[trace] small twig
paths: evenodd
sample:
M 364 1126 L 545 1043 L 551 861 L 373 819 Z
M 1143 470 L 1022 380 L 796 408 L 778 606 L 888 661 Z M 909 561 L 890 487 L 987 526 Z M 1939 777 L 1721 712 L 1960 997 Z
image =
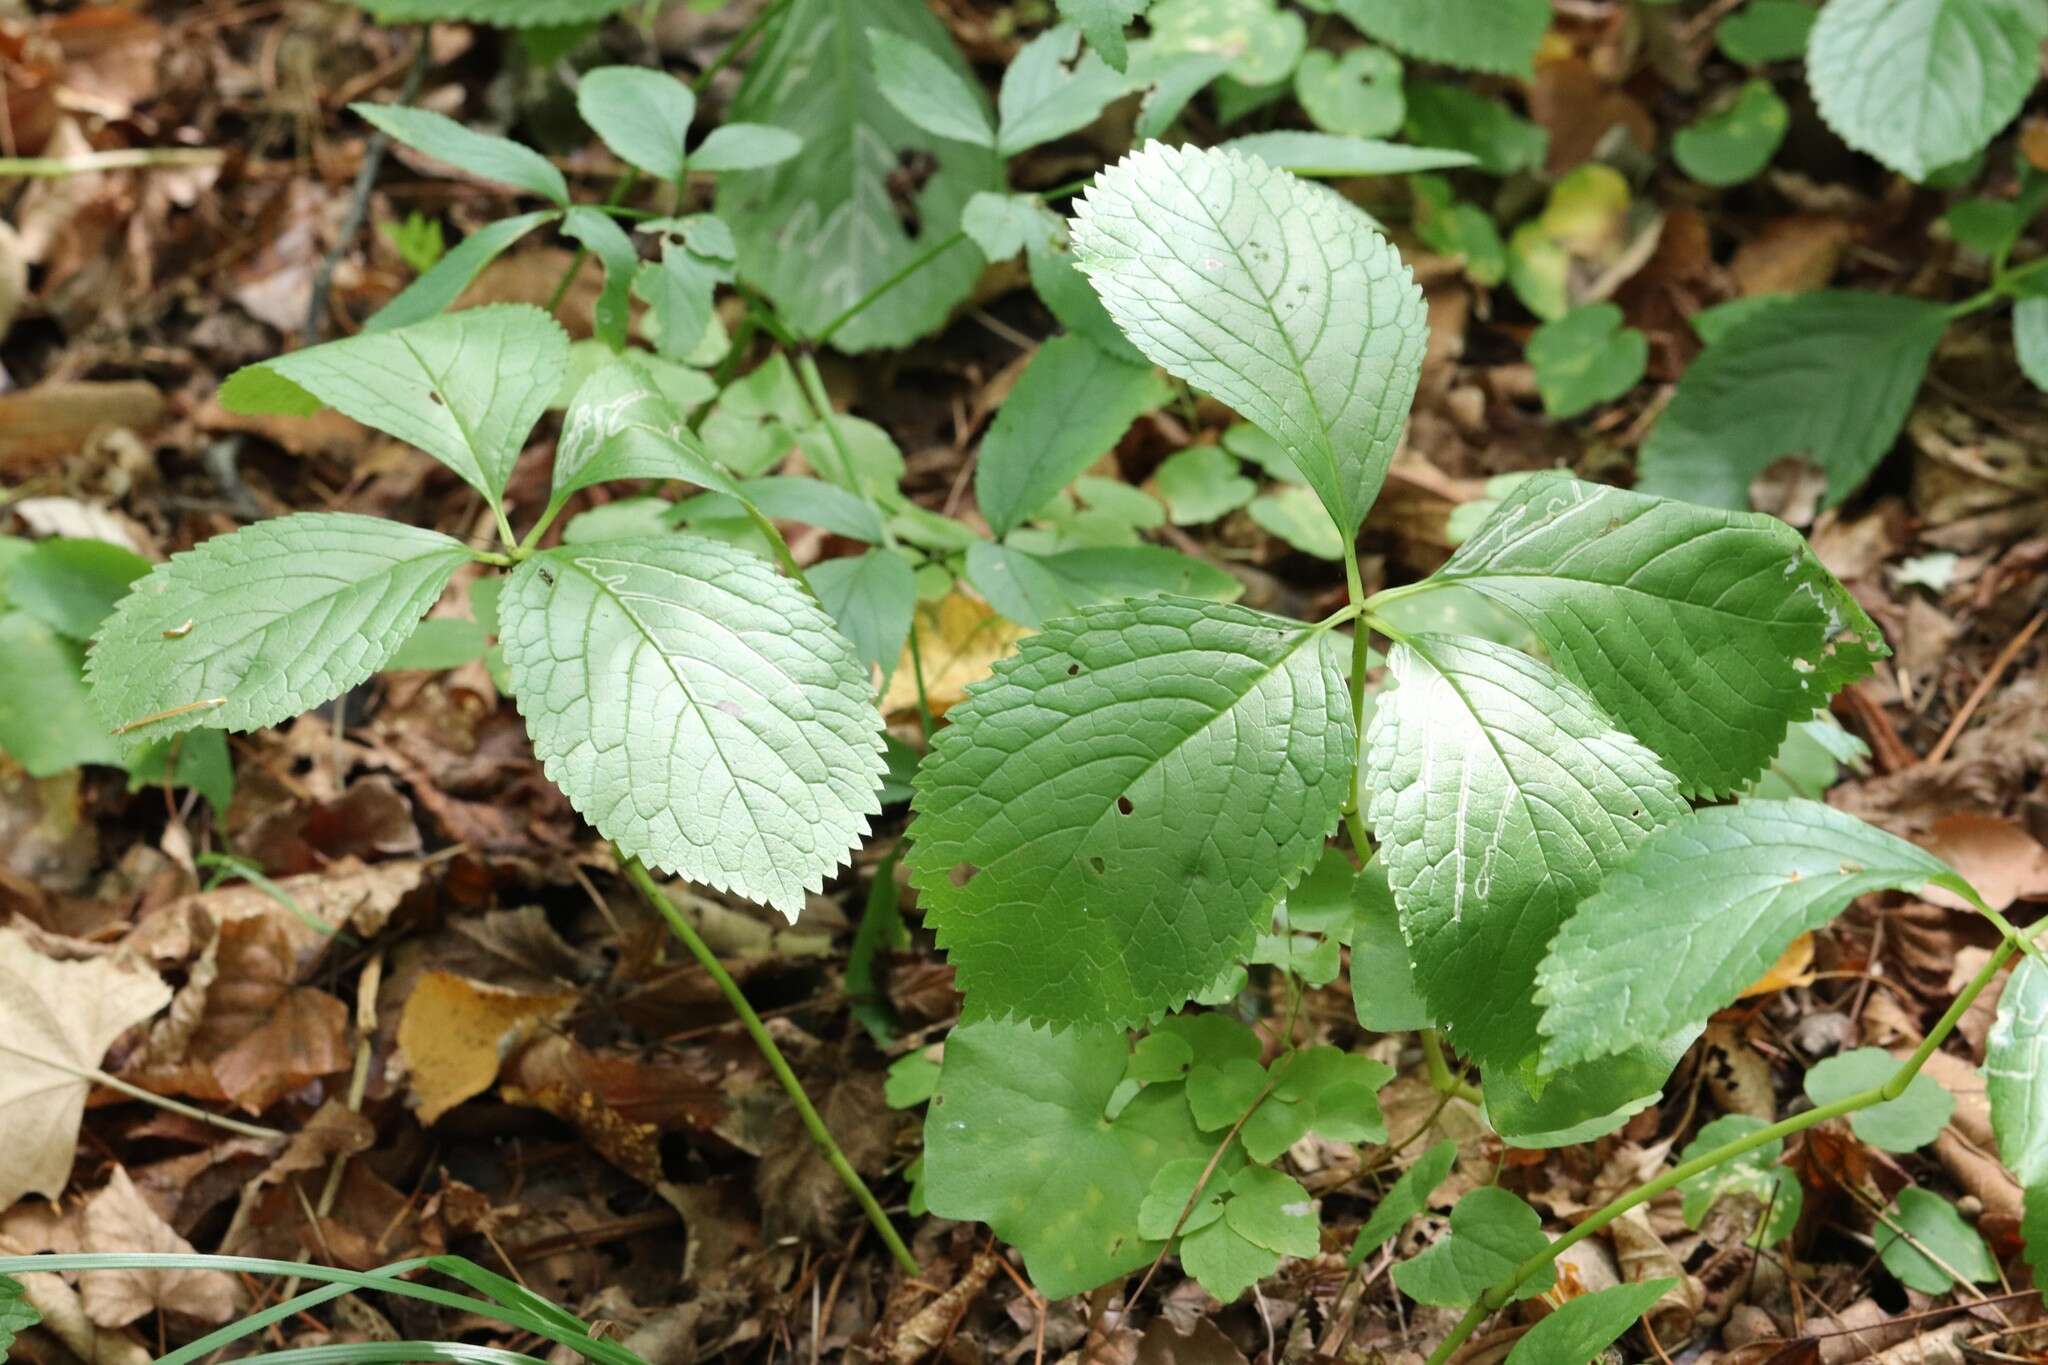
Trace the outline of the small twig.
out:
M 134 148 L 90 152 L 58 157 L 0 158 L 0 179 L 19 178 L 66 178 L 74 175 L 121 170 L 219 166 L 227 156 L 221 149 L 199 148 Z
M 1935 745 L 1922 761 L 1933 765 L 1944 760 L 1976 711 L 2016 657 L 2048 620 L 2048 608 L 2035 614 L 2014 638 L 2004 647 L 1967 698 Z

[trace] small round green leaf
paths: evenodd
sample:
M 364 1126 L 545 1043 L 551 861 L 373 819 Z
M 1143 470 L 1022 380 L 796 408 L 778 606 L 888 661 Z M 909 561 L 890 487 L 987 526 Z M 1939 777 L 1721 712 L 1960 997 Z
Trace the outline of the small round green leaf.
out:
M 1562 419 L 1576 416 L 1599 404 L 1619 398 L 1641 380 L 1647 363 L 1648 340 L 1640 330 L 1625 326 L 1621 310 L 1610 302 L 1582 306 L 1535 329 L 1526 349 L 1547 414 Z
M 1789 125 L 1789 110 L 1767 80 L 1754 79 L 1743 85 L 1729 105 L 1678 131 L 1673 140 L 1673 156 L 1687 175 L 1701 183 L 1718 186 L 1739 184 L 1753 178 L 1765 168 L 1783 140 Z
M 585 72 L 577 87 L 578 112 L 615 155 L 660 181 L 673 182 L 684 173 L 686 135 L 695 115 L 696 99 L 688 85 L 663 72 L 642 67 L 608 66 Z
M 1855 1111 L 1848 1118 L 1858 1138 L 1884 1151 L 1911 1152 L 1935 1140 L 1956 1109 L 1954 1096 L 1931 1076 L 1916 1074 L 1900 1097 Z M 1817 1105 L 1825 1105 L 1886 1083 L 1899 1069 L 1899 1062 L 1883 1049 L 1868 1046 L 1824 1060 L 1808 1071 L 1804 1083 L 1805 1094 Z
M 1308 52 L 1297 67 L 1294 79 L 1296 97 L 1314 125 L 1329 133 L 1362 138 L 1384 138 L 1401 129 L 1406 110 L 1402 86 L 1403 66 L 1399 58 L 1386 50 L 1368 45 L 1350 49 L 1340 56 L 1322 48 Z

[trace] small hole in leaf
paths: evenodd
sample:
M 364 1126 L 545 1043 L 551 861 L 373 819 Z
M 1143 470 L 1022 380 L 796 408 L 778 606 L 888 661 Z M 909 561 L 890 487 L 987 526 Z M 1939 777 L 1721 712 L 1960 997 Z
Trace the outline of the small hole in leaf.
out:
M 684 240 L 681 235 L 674 233 L 664 234 L 664 241 L 667 246 L 673 248 L 680 248 L 684 246 Z
M 955 888 L 965 888 L 978 873 L 980 869 L 971 863 L 963 862 L 954 866 L 948 873 L 949 880 Z
M 1129 815 L 1133 812 L 1133 805 L 1128 796 L 1119 795 L 1116 802 L 1117 808 L 1120 814 Z
M 430 390 L 429 395 L 430 401 L 438 406 L 445 406 L 445 401 L 441 395 L 436 391 Z
M 1107 869 L 1105 860 L 1099 856 L 1093 856 L 1088 859 L 1089 866 L 1098 875 L 1106 875 Z
M 1081 666 L 1077 663 L 1072 663 L 1067 670 L 1067 675 L 1071 677 L 1079 674 L 1081 670 Z

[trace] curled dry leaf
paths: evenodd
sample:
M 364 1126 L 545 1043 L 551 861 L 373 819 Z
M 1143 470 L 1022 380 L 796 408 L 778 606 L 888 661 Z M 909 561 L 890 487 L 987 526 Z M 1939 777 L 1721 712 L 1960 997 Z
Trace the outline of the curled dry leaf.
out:
M 33 1192 L 54 1199 L 62 1193 L 70 1172 L 86 1095 L 107 1049 L 121 1033 L 164 1008 L 172 992 L 155 973 L 120 956 L 61 963 L 37 954 L 18 931 L 0 928 L 0 1133 L 0 1209 Z
M 398 1028 L 399 1051 L 411 1073 L 413 1096 L 421 1122 L 430 1124 L 456 1105 L 485 1091 L 496 1081 L 501 1061 L 539 1028 L 570 1010 L 579 1000 L 577 993 L 522 994 L 446 972 L 428 972 L 420 980 L 405 1003 Z

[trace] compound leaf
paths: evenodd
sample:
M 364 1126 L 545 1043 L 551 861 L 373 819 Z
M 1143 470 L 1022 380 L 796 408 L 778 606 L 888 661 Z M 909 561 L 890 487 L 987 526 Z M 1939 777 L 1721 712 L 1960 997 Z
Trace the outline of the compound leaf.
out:
M 815 891 L 867 830 L 884 769 L 880 723 L 858 655 L 811 597 L 760 559 L 722 543 L 682 533 L 566 546 L 534 555 L 514 572 L 500 601 L 501 643 L 517 701 L 547 773 L 598 832 L 653 866 L 768 904 L 795 921 L 807 889 Z
M 373 126 L 404 145 L 477 178 L 504 184 L 544 197 L 563 209 L 571 203 L 565 176 L 539 152 L 505 138 L 475 131 L 441 114 L 409 106 L 356 103 L 349 107 Z
M 1016 1014 L 1033 1021 L 1129 1024 L 1150 1019 L 1190 998 L 1248 952 L 1277 899 L 1318 857 L 1344 800 L 1355 739 L 1345 699 L 1341 652 L 1329 633 L 1238 607 L 1176 597 L 1100 605 L 1049 623 L 955 708 L 918 773 L 910 864 L 928 919 L 954 964 L 970 1017 Z
M 876 80 L 882 96 L 912 123 L 938 138 L 994 147 L 995 133 L 978 89 L 931 47 L 885 28 L 875 28 L 867 31 Z
M 1828 502 L 1839 502 L 1861 484 L 1896 439 L 1948 318 L 1946 308 L 1923 300 L 1854 290 L 1829 290 L 1783 298 L 1749 312 L 1710 344 L 1687 370 L 1640 454 L 1640 490 L 1713 506 L 1747 508 L 1751 481 L 1779 458 L 1795 454 L 1810 460 L 1826 474 Z
M 1530 75 L 1535 52 L 1550 24 L 1550 0 L 1337 0 L 1336 9 L 1368 36 L 1409 55 L 1455 67 L 1511 75 Z
M 460 542 L 439 533 L 355 514 L 306 513 L 263 522 L 206 541 L 149 572 L 101 627 L 86 663 L 95 708 L 110 729 L 131 731 L 130 745 L 158 740 L 200 725 L 244 732 L 288 719 L 353 687 L 385 666 L 470 553 Z
M 1320 1249 L 1316 1204 L 1305 1189 L 1292 1177 L 1270 1167 L 1254 1165 L 1241 1170 L 1229 1183 L 1229 1197 L 1223 1206 L 1223 1218 L 1230 1228 L 1248 1241 L 1283 1256 L 1314 1257 Z
M 1848 1115 L 1851 1128 L 1860 1139 L 1874 1147 L 1891 1152 L 1911 1152 L 1933 1141 L 1955 1112 L 1955 1097 L 1931 1076 L 1916 1074 L 1897 1098 L 1864 1107 Z M 1900 1063 L 1882 1048 L 1865 1047 L 1825 1059 L 1806 1072 L 1804 1092 L 1817 1106 L 1835 1102 L 1884 1084 L 1898 1071 Z
M 2041 0 L 1827 0 L 1814 24 L 1807 45 L 1807 76 L 1821 116 L 1844 142 L 1917 181 L 1976 153 L 2017 114 L 2039 76 L 2039 48 L 2048 38 L 2048 4 Z
M 1080 49 L 1081 31 L 1063 24 L 1040 34 L 1019 52 L 1004 73 L 998 97 L 999 130 L 997 152 L 1006 158 L 1081 129 L 1094 121 L 1108 105 L 1131 88 L 1129 80 L 1114 70 L 1095 51 Z
M 1141 1204 L 1162 1169 L 1177 1162 L 1207 1163 L 1215 1142 L 1196 1131 L 1177 1086 L 1146 1086 L 1111 1120 L 1105 1113 L 1126 1069 L 1130 1049 L 1121 1030 L 1081 1026 L 1053 1032 L 1014 1022 L 983 1021 L 960 1026 L 951 1032 L 925 1124 L 925 1193 L 930 1210 L 939 1217 L 983 1221 L 1021 1252 L 1034 1285 L 1050 1299 L 1081 1293 L 1151 1262 L 1163 1243 L 1139 1234 Z
M 1540 1217 L 1526 1202 L 1500 1187 L 1487 1185 L 1468 1192 L 1451 1210 L 1449 1234 L 1415 1257 L 1394 1267 L 1392 1276 L 1399 1288 L 1420 1303 L 1444 1307 L 1465 1307 L 1510 1275 L 1521 1263 L 1549 1248 Z M 1529 1298 L 1550 1288 L 1557 1280 L 1554 1265 L 1548 1263 L 1521 1284 L 1514 1298 Z
M 1674 1278 L 1660 1278 L 1619 1285 L 1570 1298 L 1516 1341 L 1505 1365 L 1585 1365 L 1608 1347 L 1678 1283 Z
M 1002 537 L 1044 507 L 1063 488 L 1114 447 L 1135 419 L 1167 401 L 1169 390 L 1150 365 L 1130 363 L 1110 355 L 1082 336 L 1065 334 L 1046 341 L 1027 364 L 983 439 L 975 476 L 977 501 L 993 532 Z
M 881 27 L 927 51 L 959 82 L 969 77 L 952 41 L 923 0 L 791 0 L 763 37 L 729 110 L 730 118 L 780 128 L 802 139 L 805 154 L 762 170 L 732 171 L 719 176 L 716 204 L 737 239 L 739 275 L 764 292 L 798 333 L 814 335 L 955 230 L 964 203 L 978 191 L 999 189 L 999 163 L 989 146 L 937 138 L 903 115 L 879 90 L 870 51 L 869 32 Z M 832 336 L 835 346 L 850 351 L 905 345 L 938 325 L 981 276 L 983 263 L 964 243 L 920 267 L 915 278 L 885 292 Z M 937 167 L 900 206 L 894 192 L 904 157 L 935 159 Z
M 551 399 L 569 360 L 569 338 L 546 312 L 529 305 L 494 305 L 441 316 L 390 331 L 362 334 L 308 348 L 240 369 L 219 389 L 219 402 L 233 412 L 308 415 L 325 405 L 427 452 L 497 505 L 531 428 Z
M 1547 1070 L 1614 1054 L 1703 1022 L 1766 972 L 1798 934 L 1822 927 L 1860 894 L 1881 890 L 1915 891 L 1931 883 L 1971 897 L 1967 883 L 1931 854 L 1817 802 L 1754 800 L 1696 811 L 1650 836 L 1564 924 L 1537 974 Z
M 1559 668 L 1653 750 L 1689 794 L 1719 795 L 1736 789 L 1767 767 L 1793 722 L 1811 716 L 1835 690 L 1861 677 L 1886 653 L 1876 626 L 1789 526 L 1763 515 L 1715 510 L 1561 478 L 1543 477 L 1520 482 L 1432 580 L 1468 587 L 1519 617 L 1539 636 Z
M 1380 843 L 1424 1000 L 1462 1053 L 1490 1067 L 1514 1067 L 1530 1050 L 1538 1012 L 1529 995 L 1545 946 L 1576 905 L 1651 832 L 1686 811 L 1675 781 L 1639 742 L 1617 730 L 1591 699 L 1558 673 L 1523 654 L 1478 638 L 1424 635 L 1396 645 L 1389 657 L 1391 689 L 1382 691 L 1367 738 L 1360 779 L 1373 790 L 1367 816 Z
M 674 183 L 682 175 L 686 164 L 686 135 L 696 113 L 696 98 L 688 85 L 663 72 L 643 67 L 609 66 L 585 72 L 577 86 L 576 99 L 579 113 L 613 153 L 657 180 Z
M 1348 540 L 1381 487 L 1415 391 L 1427 329 L 1421 294 L 1394 249 L 1351 204 L 1329 191 L 1231 149 L 1175 149 L 1153 142 L 1102 173 L 1078 203 L 1072 233 L 1076 254 L 1111 315 L 1143 353 L 1174 375 L 1217 397 L 1279 441 Z
M 445 311 L 489 264 L 536 227 L 561 217 L 559 210 L 544 210 L 492 221 L 472 232 L 364 323 L 364 332 L 386 332 L 427 320 Z

